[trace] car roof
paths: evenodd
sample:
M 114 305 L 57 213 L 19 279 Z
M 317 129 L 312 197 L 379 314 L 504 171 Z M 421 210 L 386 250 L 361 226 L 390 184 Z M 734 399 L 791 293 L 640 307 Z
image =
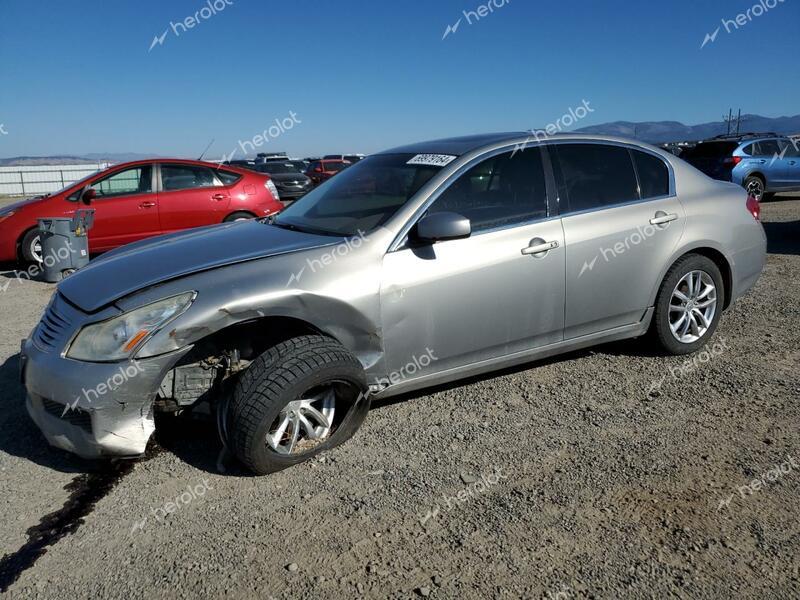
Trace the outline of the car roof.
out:
M 501 144 L 523 143 L 532 144 L 538 141 L 570 140 L 579 141 L 601 141 L 630 144 L 665 152 L 664 150 L 634 139 L 608 135 L 572 133 L 559 133 L 547 136 L 544 132 L 538 133 L 538 137 L 530 131 L 516 132 L 490 133 L 439 139 L 401 146 L 380 152 L 379 154 L 390 154 L 405 153 L 416 154 L 420 153 L 443 154 L 460 156 L 470 152 Z
M 233 165 L 226 165 L 210 162 L 188 159 L 163 157 L 151 158 L 113 164 L 108 168 L 123 168 L 164 162 L 203 166 L 216 169 L 222 168 L 243 174 L 252 173 L 252 171 Z

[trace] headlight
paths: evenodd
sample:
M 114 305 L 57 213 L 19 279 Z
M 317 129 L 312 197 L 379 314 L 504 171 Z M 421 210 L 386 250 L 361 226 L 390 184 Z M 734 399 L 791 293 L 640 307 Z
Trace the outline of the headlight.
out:
M 148 305 L 103 322 L 86 326 L 80 331 L 67 352 L 67 357 L 80 360 L 98 362 L 115 361 L 130 357 L 150 335 L 184 312 L 191 304 L 196 296 L 195 292 L 189 292 Z
M 279 192 L 277 188 L 272 180 L 265 181 L 265 186 L 268 190 L 273 196 L 275 200 L 280 200 Z

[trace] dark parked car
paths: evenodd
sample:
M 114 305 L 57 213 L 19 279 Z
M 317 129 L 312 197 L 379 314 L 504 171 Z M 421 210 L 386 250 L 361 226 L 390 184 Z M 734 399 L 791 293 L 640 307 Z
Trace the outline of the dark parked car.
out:
M 227 166 L 232 166 L 245 169 L 252 170 L 256 171 L 256 164 L 254 160 L 232 160 L 226 161 L 223 164 Z
M 329 179 L 349 166 L 351 163 L 340 160 L 320 160 L 311 163 L 305 174 L 317 185 Z
M 269 161 L 266 163 L 257 166 L 258 171 L 264 173 L 268 174 L 276 186 L 282 201 L 295 200 L 301 197 L 313 188 L 313 184 L 310 178 L 297 169 L 293 163 L 289 162 Z

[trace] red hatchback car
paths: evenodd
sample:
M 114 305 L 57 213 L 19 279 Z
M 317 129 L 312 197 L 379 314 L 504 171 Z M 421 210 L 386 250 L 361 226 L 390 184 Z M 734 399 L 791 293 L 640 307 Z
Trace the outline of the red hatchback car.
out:
M 305 173 L 313 182 L 316 185 L 326 181 L 341 171 L 348 167 L 351 163 L 341 160 L 329 160 L 325 159 L 312 162 Z
M 82 189 L 90 185 L 97 194 L 91 206 L 95 211 L 94 227 L 88 232 L 91 253 L 104 252 L 125 244 L 153 236 L 206 225 L 269 215 L 279 212 L 283 207 L 274 184 L 267 175 L 233 167 L 198 161 L 174 159 L 151 159 L 119 164 L 94 174 L 55 193 L 0 208 L 0 261 L 41 261 L 41 247 L 38 236 L 37 219 L 45 217 L 69 217 L 82 206 L 79 201 Z

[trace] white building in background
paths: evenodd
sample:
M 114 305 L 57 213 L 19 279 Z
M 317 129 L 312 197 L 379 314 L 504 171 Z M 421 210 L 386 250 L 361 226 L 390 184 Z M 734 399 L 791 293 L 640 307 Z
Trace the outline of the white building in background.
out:
M 107 162 L 55 165 L 17 166 L 0 167 L 0 196 L 12 196 L 27 197 L 40 195 L 57 191 L 71 184 L 111 165 L 108 161 Z

